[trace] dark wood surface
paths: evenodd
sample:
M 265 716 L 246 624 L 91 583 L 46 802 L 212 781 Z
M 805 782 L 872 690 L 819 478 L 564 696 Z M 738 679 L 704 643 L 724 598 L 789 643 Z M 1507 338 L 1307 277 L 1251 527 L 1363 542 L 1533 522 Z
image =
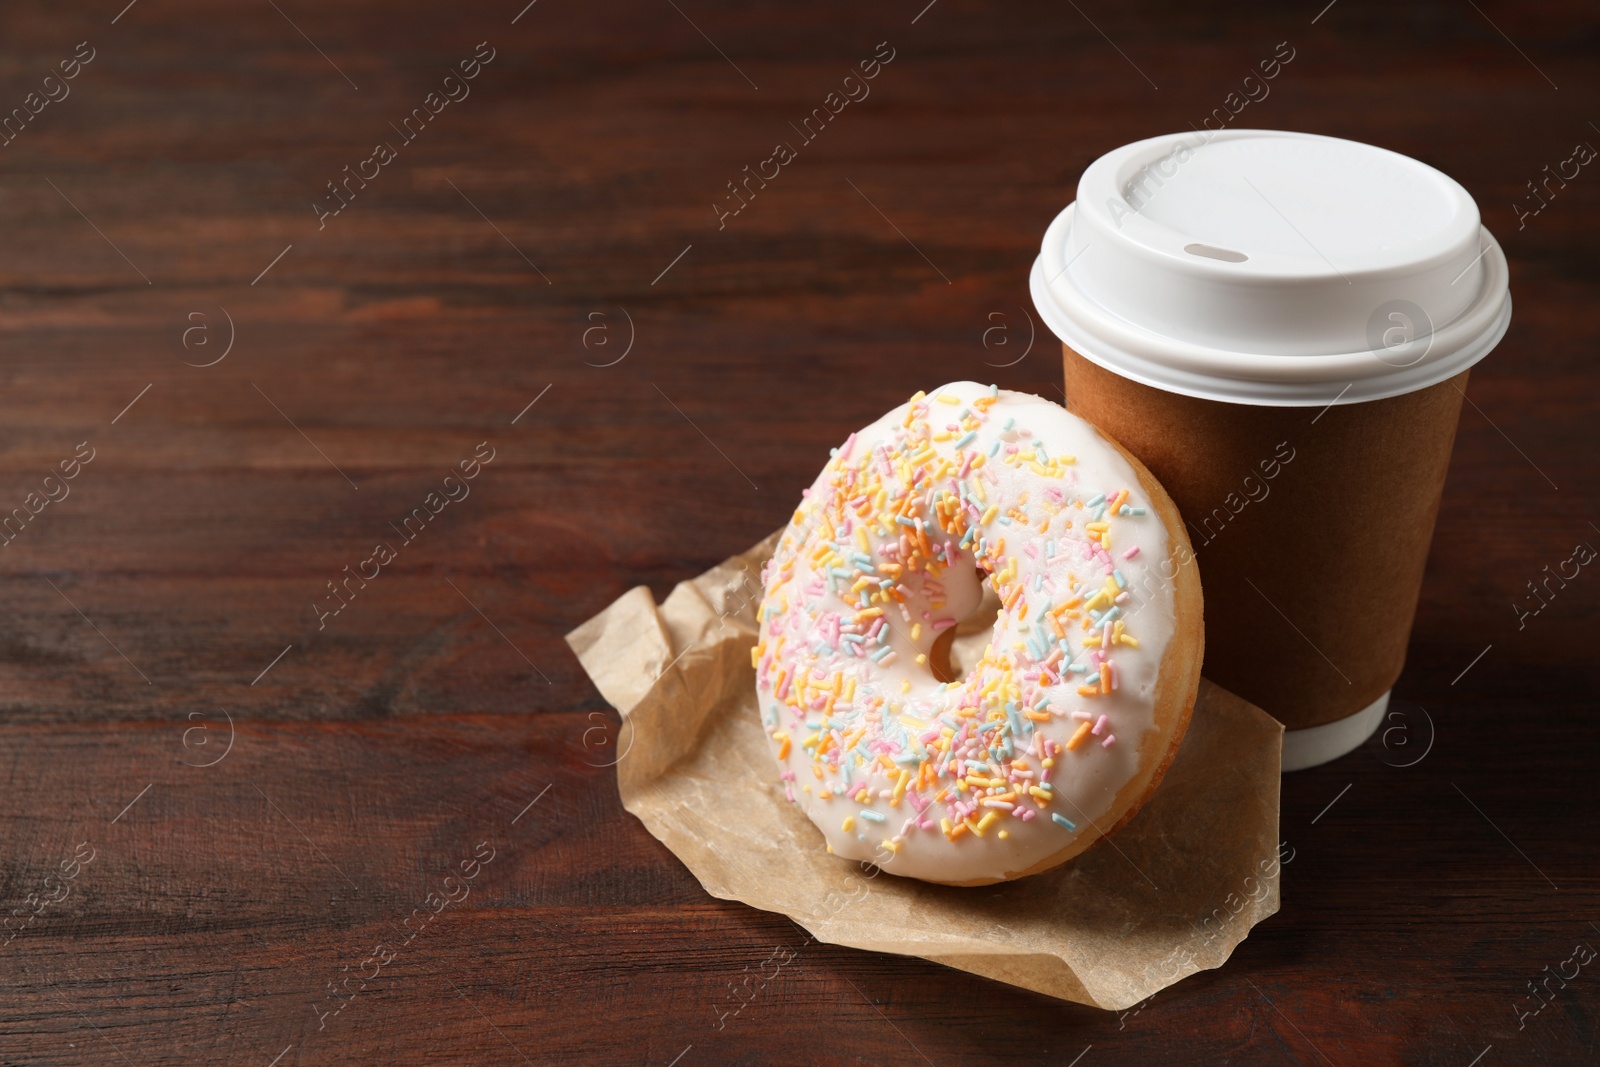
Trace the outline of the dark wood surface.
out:
M 885 3 L 761 6 L 690 0 L 500 2 L 351 4 L 98 0 L 0 9 L 0 109 L 18 106 L 86 39 L 95 57 L 0 152 L 0 512 L 21 506 L 84 441 L 95 457 L 0 550 L 8 606 L 0 625 L 0 898 L 17 934 L 0 949 L 0 1064 L 720 1064 L 901 1063 L 1580 1064 L 1599 1058 L 1600 975 L 1592 964 L 1535 1002 L 1528 986 L 1600 940 L 1595 819 L 1597 576 L 1589 567 L 1518 625 L 1528 583 L 1600 539 L 1596 448 L 1600 177 L 1590 164 L 1535 216 L 1527 184 L 1600 137 L 1593 7 L 1474 2 L 1261 5 Z M 1473 375 L 1389 744 L 1283 780 L 1284 904 L 1231 958 L 1121 1016 L 1041 998 L 932 964 L 816 944 L 787 919 L 715 900 L 620 805 L 607 761 L 616 721 L 561 640 L 564 633 L 640 582 L 660 594 L 779 526 L 834 444 L 917 388 L 968 377 L 1054 395 L 1059 351 L 1031 316 L 1025 280 L 1040 236 L 1090 160 L 1120 143 L 1197 124 L 1286 40 L 1296 56 L 1236 122 L 1366 139 L 1435 164 L 1467 185 L 1510 258 L 1516 315 L 1504 344 Z M 720 231 L 712 205 L 885 40 L 895 57 L 840 116 Z M 317 621 L 328 591 L 485 440 L 495 457 L 339 614 Z M 391 129 L 484 40 L 495 57 L 410 144 Z M 320 230 L 313 201 L 385 139 L 399 154 Z M 374 945 L 403 943 L 442 891 L 457 895 L 335 1016 L 328 988 L 366 969 Z

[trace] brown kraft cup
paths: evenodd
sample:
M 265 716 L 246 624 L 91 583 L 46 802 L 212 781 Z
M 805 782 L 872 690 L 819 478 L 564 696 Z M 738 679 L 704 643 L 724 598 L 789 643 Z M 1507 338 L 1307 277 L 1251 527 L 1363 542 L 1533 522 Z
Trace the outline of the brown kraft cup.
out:
M 1205 584 L 1207 641 L 1203 674 L 1295 728 L 1322 725 L 1357 713 L 1387 692 L 1400 675 L 1469 371 L 1414 393 L 1325 410 L 1226 404 L 1158 390 L 1107 371 L 1064 346 L 1067 408 L 1094 423 L 1140 458 L 1174 498 L 1187 526 Z
M 1063 343 L 1065 404 L 1139 457 L 1171 494 L 1186 523 L 1206 592 L 1205 676 L 1270 712 L 1286 726 L 1285 770 L 1324 763 L 1360 745 L 1383 720 L 1390 692 L 1401 673 L 1470 369 L 1506 332 L 1510 310 L 1505 260 L 1464 189 L 1436 170 L 1403 156 L 1354 142 L 1302 134 L 1243 130 L 1152 139 L 1112 151 L 1084 172 L 1077 198 L 1049 227 L 1031 278 L 1035 306 Z

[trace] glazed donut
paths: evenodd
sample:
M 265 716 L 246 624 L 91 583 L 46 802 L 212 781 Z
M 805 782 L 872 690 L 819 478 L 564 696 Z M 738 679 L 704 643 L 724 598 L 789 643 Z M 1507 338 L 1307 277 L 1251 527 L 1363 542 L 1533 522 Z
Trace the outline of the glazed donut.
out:
M 944 884 L 980 885 L 1033 874 L 1066 861 L 1127 821 L 1155 788 L 1182 739 L 1197 692 L 1203 644 L 1201 590 L 1184 528 L 1172 501 L 1141 463 L 1080 418 L 1039 397 L 960 381 L 914 398 L 843 442 L 804 497 L 763 572 L 758 641 L 752 651 L 759 707 L 786 794 L 819 827 L 834 855 L 875 863 L 886 872 Z M 989 645 L 964 677 L 954 679 L 948 657 L 955 627 L 979 608 L 985 576 L 1001 603 Z

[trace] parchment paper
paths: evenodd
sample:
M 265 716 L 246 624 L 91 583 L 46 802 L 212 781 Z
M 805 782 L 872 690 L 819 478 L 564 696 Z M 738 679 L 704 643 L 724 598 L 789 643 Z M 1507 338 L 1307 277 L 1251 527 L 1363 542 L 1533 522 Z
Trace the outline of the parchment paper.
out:
M 755 642 L 761 566 L 771 554 L 778 534 L 677 588 L 658 608 L 648 588 L 636 587 L 566 637 L 600 692 L 624 717 L 616 749 L 619 791 L 625 806 L 684 863 L 713 896 L 784 914 L 822 941 L 882 952 L 916 956 L 1059 998 L 1113 1010 L 1126 1008 L 1196 971 L 1220 966 L 1253 925 L 1279 910 L 1278 810 L 1282 726 L 1257 708 L 1206 680 L 1178 755 L 1156 793 L 1127 826 L 1060 868 L 1013 882 L 972 888 L 938 886 L 897 877 L 827 854 L 821 833 L 783 796 L 757 713 L 750 649 Z M 958 637 L 952 659 L 958 668 L 982 652 L 987 626 Z

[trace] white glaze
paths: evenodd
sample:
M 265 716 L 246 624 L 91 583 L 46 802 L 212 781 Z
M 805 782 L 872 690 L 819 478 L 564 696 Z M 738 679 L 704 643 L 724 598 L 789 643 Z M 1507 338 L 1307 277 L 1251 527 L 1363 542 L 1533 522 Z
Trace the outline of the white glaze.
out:
M 1026 870 L 1083 836 L 1100 837 L 1117 791 L 1137 775 L 1139 742 L 1153 727 L 1157 673 L 1175 628 L 1167 534 L 1129 463 L 1088 424 L 1043 398 L 960 381 L 891 411 L 839 448 L 803 500 L 766 570 L 755 663 L 761 716 L 778 757 L 788 796 L 817 824 L 836 855 L 875 862 L 891 873 L 945 882 L 999 879 Z M 1126 489 L 1125 507 L 1146 509 L 1146 515 L 1108 515 L 1111 561 L 1127 585 L 1116 617 L 1139 645 L 1117 643 L 1111 656 L 1117 685 L 1109 694 L 1086 696 L 1078 691 L 1095 675 L 1038 673 L 1041 663 L 1092 665 L 1097 650 L 1083 645 L 1105 631 L 1083 628 L 1081 606 L 1058 615 L 1070 655 L 1052 656 L 1062 642 L 1042 614 L 1106 583 L 1110 567 L 1090 549 L 1088 501 Z M 1016 568 L 998 592 L 1018 597 L 997 621 L 988 656 L 966 678 L 944 685 L 916 658 L 933 648 L 935 621 L 961 620 L 977 608 L 982 593 L 974 549 L 997 575 Z M 884 477 L 886 512 L 895 513 L 909 480 L 934 558 L 926 570 L 893 581 L 893 567 L 907 560 L 916 529 L 880 516 L 876 499 L 859 512 L 861 478 L 870 470 Z M 991 716 L 1001 721 L 983 736 L 1003 755 L 976 773 L 940 752 L 935 731 L 970 722 L 958 738 Z M 997 812 L 981 836 L 969 831 L 949 839 L 939 825 L 955 805 L 1009 792 L 1013 809 L 980 804 L 968 819 Z M 849 595 L 864 575 L 893 589 L 872 602 L 890 623 L 861 642 L 846 640 L 836 627 L 867 629 L 875 620 L 855 621 L 865 590 Z M 1108 730 L 1058 754 L 1047 770 L 1041 754 L 1069 742 L 1082 720 L 1073 713 L 1108 717 Z M 979 691 L 1005 673 L 1017 688 L 1011 711 Z M 1044 776 L 1054 788 L 1047 803 L 1016 789 Z M 959 515 L 936 518 L 932 507 L 963 495 Z M 957 771 L 996 783 L 958 790 Z M 1003 462 L 1043 446 L 1046 462 Z M 890 462 L 909 436 L 914 462 Z M 829 749 L 825 762 L 815 764 L 808 742 Z M 901 769 L 912 776 L 901 798 L 894 794 Z M 1041 699 L 1048 722 L 1025 718 Z M 980 455 L 965 479 L 958 475 L 970 452 Z M 803 700 L 793 680 L 803 672 L 810 681 Z M 977 526 L 966 549 L 956 543 L 968 526 Z M 868 527 L 868 552 L 862 552 L 857 526 Z M 853 645 L 881 656 L 882 662 L 851 652 Z M 978 521 L 990 504 L 998 507 L 987 525 Z M 889 756 L 896 773 L 883 768 L 877 753 Z M 1076 828 L 1060 826 L 1050 813 L 1065 816 Z M 821 553 L 827 541 L 850 548 Z M 1028 525 L 1006 514 L 1016 507 Z M 840 694 L 827 691 L 838 676 Z

